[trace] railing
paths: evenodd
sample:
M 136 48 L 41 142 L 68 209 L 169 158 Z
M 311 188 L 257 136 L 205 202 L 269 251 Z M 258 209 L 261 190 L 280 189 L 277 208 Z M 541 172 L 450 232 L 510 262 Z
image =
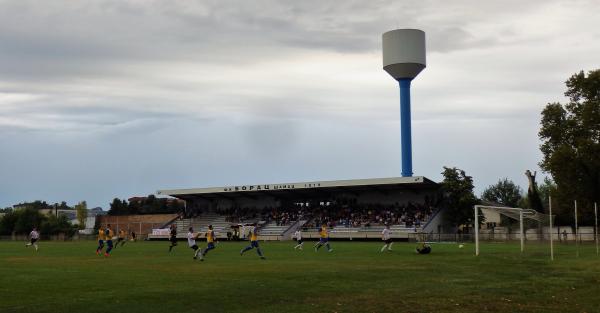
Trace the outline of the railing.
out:
M 97 234 L 89 234 L 91 235 L 83 234 L 76 234 L 71 237 L 66 236 L 62 234 L 54 235 L 48 235 L 40 234 L 40 240 L 45 241 L 97 241 Z M 13 235 L 15 236 L 7 235 L 4 236 L 0 236 L 0 241 L 21 241 L 25 242 L 30 240 L 28 235 Z M 139 234 L 141 235 L 136 234 L 136 240 L 143 240 L 146 238 L 146 234 Z M 129 235 L 127 239 L 132 239 Z

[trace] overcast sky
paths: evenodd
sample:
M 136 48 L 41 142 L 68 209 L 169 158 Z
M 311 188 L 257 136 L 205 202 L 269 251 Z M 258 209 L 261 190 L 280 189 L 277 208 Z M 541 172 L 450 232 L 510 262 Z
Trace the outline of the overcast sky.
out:
M 547 102 L 564 101 L 564 82 L 572 73 L 600 68 L 600 1 L 592 1 L 154 1 L 0 1 L 0 207 L 38 199 L 51 202 L 87 200 L 89 205 L 107 207 L 112 198 L 151 194 L 160 189 L 204 187 L 250 183 L 269 183 L 401 176 L 398 84 L 382 70 L 381 33 L 396 28 L 419 28 L 427 32 L 427 67 L 412 83 L 414 173 L 440 182 L 442 166 L 457 166 L 474 177 L 477 194 L 504 176 L 526 187 L 525 169 L 536 170 L 541 157 L 537 135 L 541 110 Z

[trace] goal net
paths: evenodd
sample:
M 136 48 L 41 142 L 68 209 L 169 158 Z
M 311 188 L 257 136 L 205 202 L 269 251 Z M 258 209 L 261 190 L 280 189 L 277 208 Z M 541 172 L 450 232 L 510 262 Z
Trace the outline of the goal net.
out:
M 536 235 L 538 240 L 544 240 L 544 236 L 546 232 L 542 231 L 544 227 L 549 227 L 548 234 L 552 234 L 552 216 L 550 215 L 541 213 L 531 209 L 478 205 L 477 205 L 474 206 L 475 234 L 475 254 L 479 256 L 480 232 L 480 224 L 479 222 L 480 214 L 483 214 L 486 218 L 486 226 L 495 225 L 496 223 L 501 224 L 500 216 L 506 217 L 512 220 L 518 221 L 519 225 L 519 230 L 516 237 L 520 240 L 520 244 L 521 252 L 523 252 L 525 247 L 525 241 L 526 237 L 525 224 L 528 221 L 536 221 L 541 232 Z M 551 258 L 553 258 L 553 248 L 552 235 L 549 236 L 550 244 L 550 250 Z M 510 233 L 506 233 L 503 235 L 510 239 L 511 235 Z M 490 239 L 489 232 L 488 233 L 488 239 Z

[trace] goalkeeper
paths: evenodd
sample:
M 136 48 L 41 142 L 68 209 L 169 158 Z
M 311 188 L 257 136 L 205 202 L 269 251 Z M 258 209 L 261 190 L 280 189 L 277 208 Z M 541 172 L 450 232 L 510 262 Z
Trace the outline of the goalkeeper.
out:
M 431 247 L 427 244 L 425 242 L 421 242 L 416 248 L 416 252 L 419 254 L 429 254 L 431 251 Z

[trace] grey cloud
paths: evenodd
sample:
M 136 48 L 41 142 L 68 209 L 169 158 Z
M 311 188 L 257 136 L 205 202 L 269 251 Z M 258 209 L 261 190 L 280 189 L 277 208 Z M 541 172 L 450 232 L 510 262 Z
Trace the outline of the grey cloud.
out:
M 118 131 L 124 128 L 140 128 L 147 124 L 151 124 L 157 127 L 162 124 L 184 117 L 191 118 L 189 114 L 181 112 L 156 111 L 150 110 L 146 107 L 118 99 L 104 99 L 112 104 L 108 106 L 102 103 L 91 103 L 82 106 L 70 103 L 63 103 L 60 98 L 41 98 L 41 99 L 9 106 L 5 104 L 0 112 L 0 130 L 20 129 L 30 131 L 114 131 Z M 212 118 L 196 116 L 197 120 L 209 121 Z M 22 121 L 24 123 L 6 123 L 7 120 Z M 5 123 L 1 122 L 3 117 Z
M 451 4 L 419 2 L 409 3 L 388 1 L 309 1 L 290 4 L 276 1 L 230 2 L 217 1 L 199 2 L 184 1 L 135 3 L 120 1 L 88 2 L 56 2 L 42 6 L 32 1 L 3 2 L 0 12 L 0 79 L 30 79 L 39 81 L 102 75 L 119 74 L 119 67 L 129 62 L 144 60 L 160 60 L 187 59 L 205 62 L 217 61 L 234 63 L 255 62 L 272 58 L 281 58 L 297 49 L 328 50 L 346 53 L 356 53 L 379 50 L 381 32 L 394 27 L 400 20 L 403 26 L 424 26 L 428 33 L 431 52 L 448 52 L 475 47 L 490 46 L 497 42 L 495 34 L 478 34 L 471 24 L 470 14 L 452 10 Z M 495 12 L 479 12 L 492 20 L 496 14 L 508 11 L 507 7 L 492 6 Z M 438 18 L 442 12 L 450 17 Z M 458 18 L 449 23 L 452 17 Z
M 519 182 L 524 168 L 534 167 L 539 159 L 537 132 L 539 110 L 546 102 L 561 100 L 565 79 L 575 71 L 597 67 L 597 2 L 547 1 L 295 1 L 149 1 L 41 2 L 25 1 L 0 1 L 0 172 L 0 206 L 33 199 L 83 201 L 106 207 L 112 197 L 146 194 L 158 189 L 264 182 L 399 176 L 398 88 L 381 69 L 379 48 L 381 32 L 398 27 L 424 28 L 428 37 L 428 67 L 413 84 L 414 149 L 416 173 L 438 180 L 442 165 L 460 166 L 475 177 L 478 189 L 506 176 Z

